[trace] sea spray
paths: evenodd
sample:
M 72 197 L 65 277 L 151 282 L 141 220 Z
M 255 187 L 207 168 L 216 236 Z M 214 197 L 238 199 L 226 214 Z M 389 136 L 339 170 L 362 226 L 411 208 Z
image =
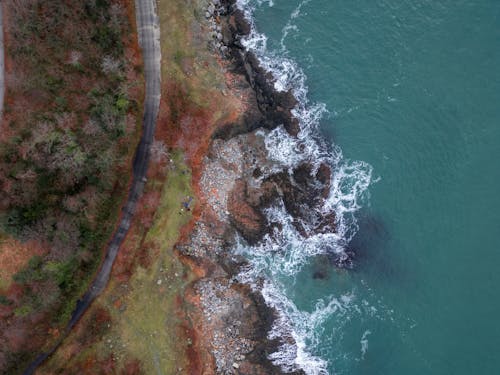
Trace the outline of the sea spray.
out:
M 281 343 L 277 351 L 269 355 L 269 359 L 286 372 L 302 370 L 307 374 L 315 375 L 328 374 L 328 360 L 312 354 L 318 344 L 324 322 L 331 316 L 349 311 L 355 299 L 354 293 L 345 294 L 339 297 L 331 296 L 316 301 L 313 311 L 301 311 L 287 295 L 283 280 L 294 280 L 303 267 L 315 256 L 327 254 L 334 255 L 340 265 L 347 259 L 346 246 L 357 231 L 355 213 L 364 203 L 368 196 L 367 189 L 371 181 L 372 167 L 365 162 L 345 160 L 339 147 L 326 144 L 319 131 L 319 124 L 327 109 L 323 103 L 310 103 L 307 96 L 306 76 L 295 61 L 287 57 L 284 41 L 288 32 L 294 28 L 290 20 L 284 28 L 280 51 L 270 51 L 267 47 L 267 37 L 256 29 L 253 14 L 256 5 L 263 5 L 263 0 L 238 0 L 237 5 L 244 13 L 251 27 L 250 33 L 241 40 L 242 45 L 259 59 L 261 66 L 272 74 L 274 87 L 278 91 L 292 91 L 298 103 L 291 113 L 299 120 L 300 128 L 297 137 L 291 137 L 281 125 L 269 132 L 259 131 L 258 135 L 263 136 L 269 159 L 274 162 L 274 171 L 286 171 L 290 174 L 299 164 L 306 162 L 313 166 L 311 173 L 315 173 L 321 164 L 327 164 L 332 171 L 329 192 L 317 214 L 324 216 L 334 212 L 336 230 L 324 233 L 315 232 L 314 214 L 300 219 L 302 231 L 298 230 L 294 219 L 280 202 L 264 211 L 269 223 L 279 223 L 257 245 L 249 246 L 240 241 L 234 252 L 245 256 L 249 261 L 238 276 L 238 280 L 260 290 L 267 304 L 276 310 L 277 318 L 269 334 L 269 339 L 279 339 Z M 298 17 L 302 7 L 309 1 L 305 0 L 291 14 L 291 20 Z M 265 1 L 272 7 L 273 1 Z

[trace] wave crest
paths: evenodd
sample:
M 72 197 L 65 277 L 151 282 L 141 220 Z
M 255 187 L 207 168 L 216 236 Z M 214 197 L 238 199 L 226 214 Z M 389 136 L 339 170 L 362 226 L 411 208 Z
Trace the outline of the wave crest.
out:
M 296 138 L 291 136 L 280 126 L 269 132 L 258 132 L 264 139 L 269 159 L 273 160 L 280 170 L 291 171 L 302 162 L 307 162 L 317 169 L 322 162 L 331 168 L 330 191 L 318 213 L 322 215 L 335 212 L 335 232 L 311 234 L 306 228 L 314 223 L 302 223 L 309 235 L 304 237 L 293 224 L 293 219 L 287 212 L 283 205 L 279 203 L 265 211 L 268 221 L 280 224 L 258 244 L 252 247 L 239 242 L 235 252 L 245 256 L 249 261 L 238 276 L 238 281 L 249 284 L 261 292 L 267 304 L 277 311 L 278 316 L 269 335 L 269 339 L 280 339 L 281 344 L 278 351 L 270 355 L 269 359 L 287 373 L 301 369 L 311 375 L 328 374 L 328 361 L 312 354 L 318 343 L 323 323 L 332 315 L 346 310 L 353 299 L 353 295 L 344 295 L 337 299 L 332 296 L 317 301 L 312 312 L 301 311 L 286 294 L 283 280 L 294 282 L 296 276 L 312 257 L 323 254 L 336 254 L 341 258 L 346 257 L 345 248 L 358 229 L 354 213 L 367 202 L 368 196 L 367 190 L 372 180 L 372 167 L 366 162 L 345 160 L 338 146 L 328 145 L 319 132 L 320 121 L 328 111 L 324 103 L 310 103 L 307 96 L 306 76 L 295 61 L 287 57 L 284 39 L 293 26 L 290 21 L 284 28 L 280 51 L 270 51 L 267 46 L 268 38 L 257 31 L 253 14 L 257 6 L 265 5 L 274 6 L 273 1 L 255 0 L 237 0 L 237 7 L 243 12 L 251 26 L 251 33 L 241 39 L 242 45 L 259 59 L 262 67 L 271 73 L 274 80 L 274 88 L 278 91 L 292 91 L 298 102 L 291 114 L 299 120 L 300 130 Z M 290 20 L 298 17 L 302 7 L 310 1 L 305 0 L 291 13 Z

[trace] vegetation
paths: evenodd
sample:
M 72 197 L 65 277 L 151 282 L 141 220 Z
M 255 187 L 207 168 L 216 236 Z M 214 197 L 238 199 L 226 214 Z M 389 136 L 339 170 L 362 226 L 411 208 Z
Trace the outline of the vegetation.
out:
M 113 359 L 114 371 L 122 373 L 140 373 L 130 370 L 131 359 L 141 359 L 131 363 L 140 366 L 142 373 L 176 373 L 179 368 L 186 368 L 183 357 L 186 347 L 191 344 L 186 340 L 180 340 L 180 321 L 177 298 L 187 284 L 191 281 L 186 275 L 186 269 L 174 254 L 174 246 L 179 238 L 181 228 L 191 220 L 191 211 L 181 210 L 187 196 L 192 196 L 190 171 L 184 162 L 184 155 L 177 151 L 164 158 L 154 161 L 153 169 L 157 169 L 157 174 L 149 179 L 143 200 L 143 206 L 149 206 L 149 196 L 159 197 L 152 202 L 152 211 L 146 210 L 153 215 L 151 222 L 144 220 L 147 215 L 140 210 L 122 251 L 131 251 L 130 257 L 133 264 L 125 267 L 127 275 L 133 267 L 133 273 L 127 281 L 115 274 L 106 290 L 91 308 L 76 331 L 69 336 L 63 345 L 40 370 L 42 374 L 58 373 L 62 368 L 77 373 L 84 373 L 81 368 L 87 363 L 94 363 L 93 371 L 100 366 L 104 367 L 109 357 Z M 114 270 L 120 270 L 124 258 L 118 260 Z M 105 324 L 97 317 L 106 316 Z
M 152 164 L 149 170 L 146 190 L 138 205 L 134 220 L 115 263 L 110 283 L 57 351 L 39 370 L 40 374 L 113 372 L 118 373 L 186 373 L 185 358 L 190 342 L 182 338 L 186 328 L 181 326 L 183 289 L 193 277 L 174 254 L 173 247 L 179 238 L 181 228 L 191 219 L 191 212 L 181 211 L 186 198 L 194 195 L 191 184 L 199 178 L 200 166 L 216 124 L 228 121 L 239 114 L 238 100 L 225 94 L 227 88 L 222 70 L 213 54 L 207 49 L 208 37 L 199 27 L 205 20 L 199 2 L 190 0 L 159 0 L 158 7 L 161 29 L 162 67 L 162 102 L 155 140 L 152 146 Z M 120 131 L 115 132 L 104 114 L 110 109 L 135 108 L 133 97 L 111 90 L 106 86 L 85 84 L 85 95 L 80 96 L 79 102 L 89 104 L 79 116 L 83 129 L 105 129 L 105 133 L 120 143 L 123 139 Z M 80 201 L 77 191 L 69 202 L 78 204 L 74 215 L 83 217 L 86 223 L 77 227 L 86 244 L 96 243 L 97 228 L 105 219 L 106 201 Z M 64 264 L 71 261 L 72 257 L 52 259 L 50 255 L 42 255 L 42 264 L 33 268 L 40 281 L 27 281 L 26 289 L 44 284 L 63 292 L 57 281 L 65 279 Z M 116 64 L 117 55 L 109 54 L 108 58 L 95 56 L 101 77 L 108 77 L 121 64 Z M 108 186 L 100 171 L 96 175 L 85 178 L 85 186 L 105 196 Z M 89 67 L 81 55 L 74 54 L 72 69 L 76 74 Z M 65 110 L 75 102 L 61 94 L 53 95 L 56 106 Z M 86 259 L 88 253 L 79 245 L 75 257 L 79 265 L 76 272 L 82 269 L 82 259 Z M 52 213 L 53 206 L 33 207 L 33 212 Z M 108 33 L 101 29 L 97 38 L 100 48 L 107 47 L 101 38 Z M 101 132 L 88 131 L 89 137 L 103 136 Z M 35 298 L 28 306 L 40 303 Z M 25 226 L 34 227 L 39 220 Z M 52 265 L 52 260 L 61 265 Z
M 133 155 L 140 133 L 142 87 L 141 70 L 130 9 L 134 5 L 120 0 L 51 1 L 35 0 L 4 0 L 4 8 L 8 17 L 5 27 L 7 48 L 6 99 L 0 135 L 0 236 L 25 243 L 36 243 L 40 248 L 13 277 L 14 282 L 22 286 L 23 294 L 12 303 L 7 294 L 0 299 L 0 306 L 13 305 L 13 315 L 22 318 L 33 313 L 50 312 L 56 325 L 66 321 L 76 300 L 85 289 L 101 259 L 102 250 L 114 227 L 123 200 L 126 196 Z M 1 280 L 3 290 L 9 285 L 9 280 Z M 0 356 L 9 342 L 5 341 L 0 347 Z M 5 327 L 0 323 L 0 342 Z M 0 241 L 0 258 L 4 245 Z
M 183 156 L 180 152 L 172 156 L 174 166 L 167 176 L 153 223 L 145 238 L 145 245 L 156 260 L 153 265 L 148 268 L 138 267 L 130 281 L 131 291 L 124 301 L 128 308 L 118 318 L 119 323 L 112 334 L 126 344 L 128 355 L 141 359 L 145 373 L 155 373 L 157 368 L 162 369 L 163 373 L 175 373 L 177 369 L 183 365 L 181 359 L 187 344 L 179 340 L 181 336 L 175 331 L 179 326 L 179 317 L 176 311 L 176 298 L 189 280 L 182 279 L 185 272 L 183 265 L 173 254 L 173 248 L 179 238 L 182 226 L 188 223 L 191 217 L 190 212 L 180 210 L 187 196 L 191 196 L 191 175 L 183 162 Z M 148 336 L 148 340 L 141 339 Z

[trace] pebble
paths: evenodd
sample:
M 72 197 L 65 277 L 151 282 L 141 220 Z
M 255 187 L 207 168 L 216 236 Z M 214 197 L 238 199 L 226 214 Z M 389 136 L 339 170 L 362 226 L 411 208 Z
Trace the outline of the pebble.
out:
M 161 285 L 162 284 L 162 280 L 160 279 L 157 280 L 157 285 Z

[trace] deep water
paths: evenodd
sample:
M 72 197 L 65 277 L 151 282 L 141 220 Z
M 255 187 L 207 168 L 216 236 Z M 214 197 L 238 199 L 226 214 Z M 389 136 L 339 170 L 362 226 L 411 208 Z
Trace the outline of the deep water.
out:
M 500 374 L 500 169 L 497 164 L 500 153 L 500 2 L 495 0 L 309 0 L 253 1 L 256 28 L 268 37 L 267 50 L 295 61 L 305 75 L 310 103 L 324 103 L 326 110 L 320 122 L 323 136 L 342 150 L 344 160 L 362 160 L 373 167 L 369 189 L 358 198 L 360 208 L 356 213 L 358 232 L 346 247 L 356 254 L 354 269 L 338 270 L 327 255 L 310 255 L 296 271 L 269 272 L 291 301 L 281 303 L 292 317 L 296 332 L 304 338 L 305 367 L 311 375 L 326 370 L 333 374 Z M 301 243 L 292 241 L 286 246 L 297 246 L 300 254 Z

